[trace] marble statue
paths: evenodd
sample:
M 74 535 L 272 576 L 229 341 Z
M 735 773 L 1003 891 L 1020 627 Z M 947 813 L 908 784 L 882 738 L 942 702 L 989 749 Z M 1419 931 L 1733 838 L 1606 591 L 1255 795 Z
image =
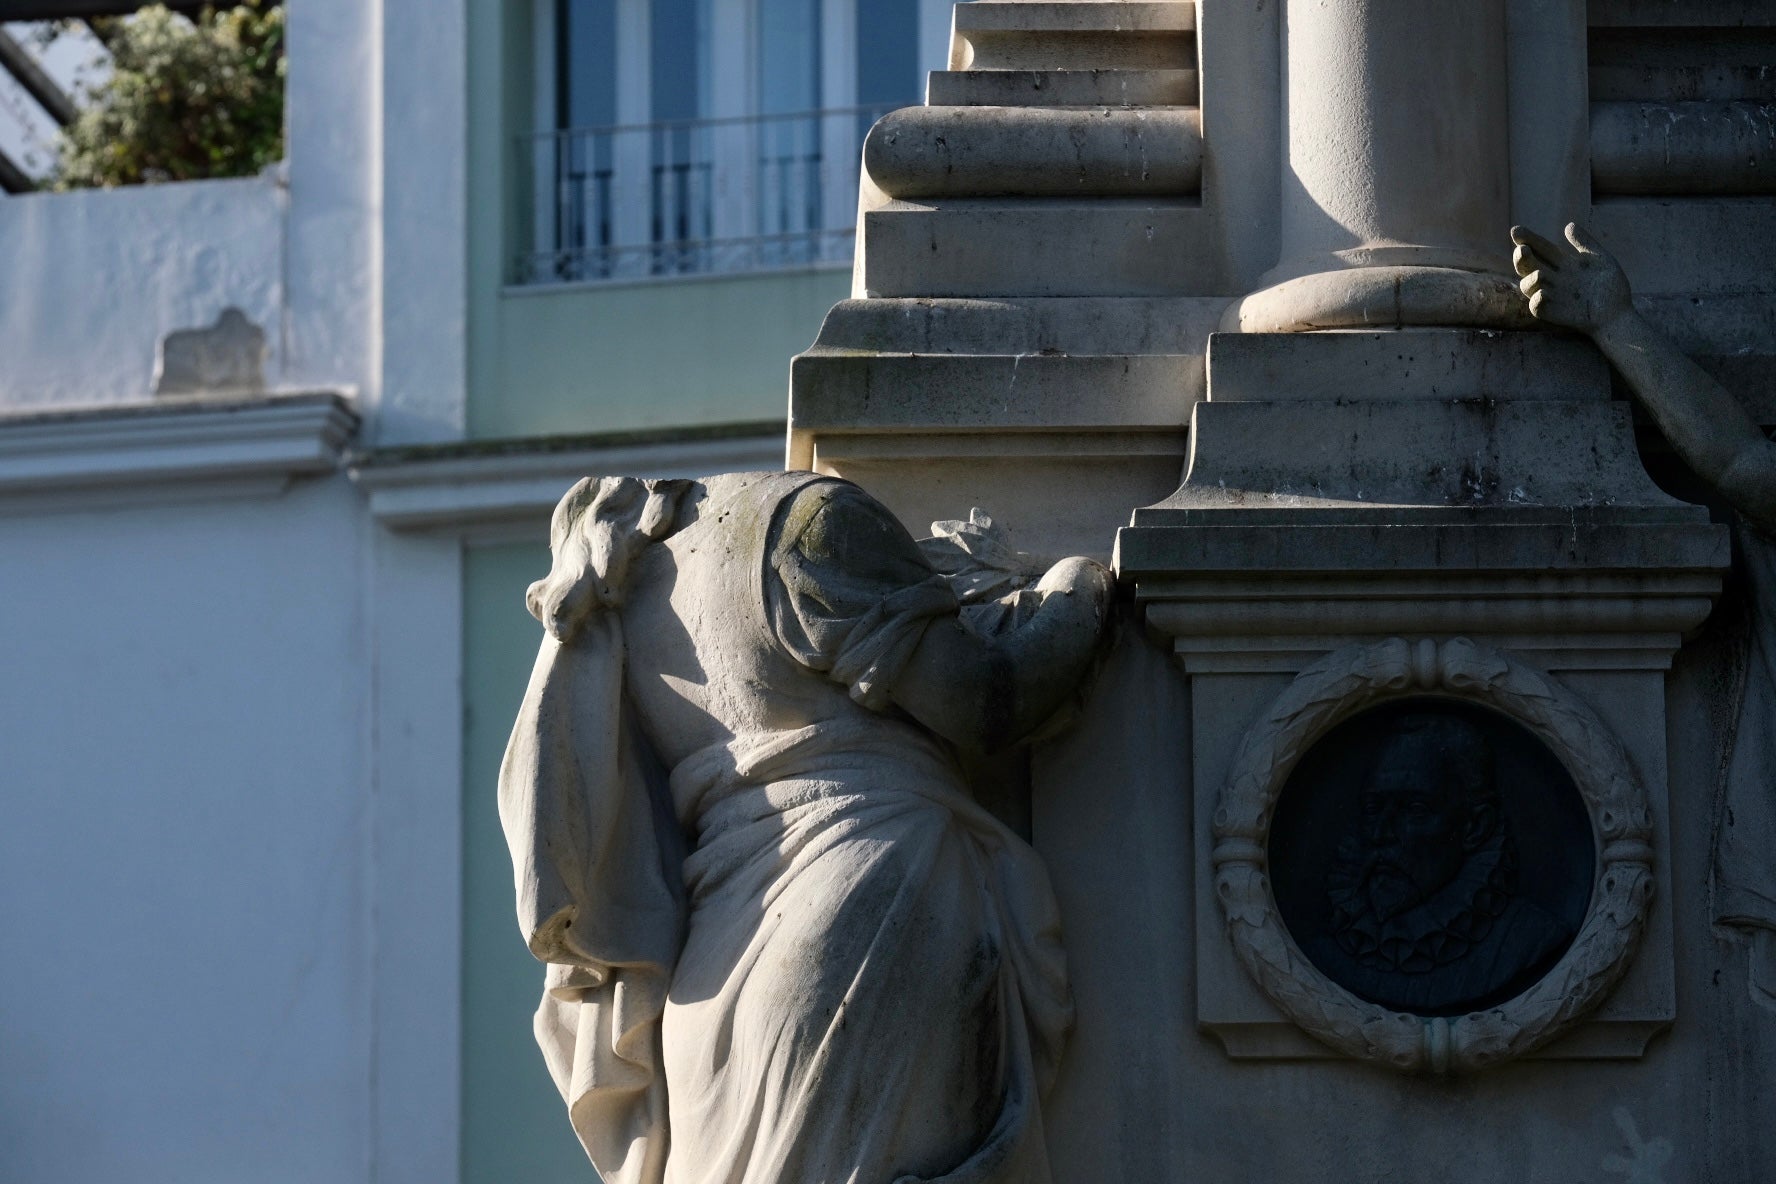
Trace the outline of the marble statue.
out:
M 1562 243 L 1520 227 L 1513 229 L 1515 266 L 1532 315 L 1549 324 L 1581 332 L 1595 341 L 1680 456 L 1736 513 L 1736 561 L 1742 572 L 1750 625 L 1736 707 L 1736 724 L 1717 831 L 1713 876 L 1714 923 L 1751 940 L 1751 986 L 1755 998 L 1776 1007 L 1776 854 L 1768 844 L 1776 829 L 1776 449 L 1739 401 L 1647 321 L 1634 307 L 1627 278 L 1618 263 L 1584 227 L 1569 223 Z
M 610 1184 L 811 1184 L 821 1181 L 1039 1184 L 1050 1177 L 1039 1105 L 1071 1022 L 1072 1008 L 1054 898 L 1036 853 L 968 795 L 953 748 L 999 748 L 1039 728 L 1076 690 L 1098 651 L 1113 581 L 1094 561 L 1066 559 L 1025 590 L 1005 632 L 991 633 L 963 615 L 953 573 L 939 572 L 890 512 L 853 484 L 808 473 L 747 473 L 691 481 L 583 480 L 560 501 L 551 526 L 552 570 L 527 596 L 546 634 L 501 773 L 500 808 L 515 865 L 521 929 L 548 974 L 535 1032 L 590 1159 Z

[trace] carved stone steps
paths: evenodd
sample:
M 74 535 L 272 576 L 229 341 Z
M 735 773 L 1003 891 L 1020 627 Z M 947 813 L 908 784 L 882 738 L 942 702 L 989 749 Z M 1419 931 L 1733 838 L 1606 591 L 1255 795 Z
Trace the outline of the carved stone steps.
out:
M 1196 105 L 1197 99 L 1195 5 L 1187 2 L 1094 3 L 1038 3 L 979 0 L 956 5 L 949 69 L 930 75 L 927 102 L 931 105 L 1052 106 Z
M 933 106 L 955 105 L 992 106 L 1129 106 L 1162 105 L 1191 106 L 1197 103 L 1198 79 L 1195 69 L 1172 68 L 1143 70 L 983 70 L 932 72 L 927 85 L 927 103 Z

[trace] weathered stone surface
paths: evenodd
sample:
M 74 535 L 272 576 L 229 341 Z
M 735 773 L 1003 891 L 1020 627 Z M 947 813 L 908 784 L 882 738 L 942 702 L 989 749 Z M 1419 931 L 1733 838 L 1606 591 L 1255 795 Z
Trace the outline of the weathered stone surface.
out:
M 1189 198 L 1130 197 L 1093 200 L 1072 198 L 952 198 L 939 202 L 891 201 L 865 210 L 860 216 L 854 295 L 860 297 L 950 297 L 954 298 L 1214 295 L 1222 290 L 1219 259 L 1204 235 L 1210 220 L 1199 202 Z
M 1157 501 L 1174 487 L 1183 468 L 1189 407 L 1202 396 L 1203 350 L 1225 302 L 1188 299 L 1035 298 L 1007 300 L 852 300 L 833 308 L 814 347 L 793 361 L 789 451 L 791 465 L 835 472 L 863 481 L 906 522 L 917 524 L 953 514 L 957 505 L 994 504 L 1026 550 L 1051 559 L 1076 552 L 1106 558 L 1115 528 L 1125 521 L 1131 496 Z
M 1280 192 L 1282 242 L 1264 289 L 1245 297 L 1228 326 L 1257 331 L 1411 324 L 1513 326 L 1519 309 L 1497 293 L 1498 266 L 1488 244 L 1510 212 L 1505 0 L 1479 0 L 1452 8 L 1434 8 L 1406 0 L 1290 0 L 1283 23 L 1288 70 L 1284 96 L 1288 162 Z M 1410 103 L 1383 96 L 1413 95 Z
M 1601 196 L 1776 194 L 1776 104 L 1769 102 L 1724 101 L 1704 102 L 1595 102 L 1591 109 L 1591 154 L 1594 191 Z
M 927 90 L 930 103 L 943 106 L 1130 107 L 1191 104 L 1199 88 L 1197 72 L 1190 69 L 1100 70 L 1005 70 L 957 70 L 932 73 Z
M 1004 69 L 1063 65 L 1072 68 L 1104 67 L 1162 61 L 1189 49 L 1188 35 L 1196 26 L 1196 5 L 1176 0 L 1134 0 L 1126 3 L 1089 5 L 1053 0 L 998 0 L 957 5 L 953 25 L 957 40 L 952 51 L 952 66 Z
M 864 144 L 864 167 L 873 183 L 896 199 L 948 197 L 1184 195 L 1200 190 L 1202 146 L 1200 114 L 1192 108 L 1139 108 L 947 107 L 910 107 L 884 117 L 872 128 Z
M 1088 560 L 1065 560 L 1040 579 L 1016 580 L 993 629 L 962 609 L 1004 591 L 1004 580 L 974 578 L 987 563 L 1017 557 L 989 537 L 990 521 L 977 515 L 922 550 L 877 501 L 850 484 L 805 473 L 750 473 L 688 481 L 585 479 L 563 498 L 552 524 L 553 569 L 527 596 L 547 633 L 501 772 L 500 807 L 515 866 L 519 921 L 532 953 L 549 966 L 536 1032 L 575 1129 L 604 1179 L 626 1184 L 720 1177 L 753 1180 L 901 1179 L 938 1165 L 985 1184 L 1037 1184 L 1050 1178 L 1039 1100 L 1055 1075 L 1072 1013 L 1053 897 L 1035 852 L 969 796 L 954 749 L 996 749 L 1026 737 L 1074 695 L 1096 652 L 1111 598 L 1108 572 Z M 955 552 L 939 574 L 930 548 Z
M 1401 400 L 1603 400 L 1609 397 L 1609 370 L 1603 359 L 1582 341 L 1545 334 L 1437 330 L 1351 331 L 1322 334 L 1214 334 L 1208 342 L 1207 369 L 1217 402 L 1330 399 Z
M 238 394 L 264 390 L 264 365 L 268 350 L 264 329 L 252 323 L 239 308 L 229 307 L 220 313 L 213 327 L 181 330 L 167 334 L 160 344 L 153 389 L 157 395 Z
M 1773 579 L 1761 528 L 1721 524 L 1733 504 L 1762 522 L 1766 464 L 1759 426 L 1776 423 L 1776 250 L 1755 111 L 1776 58 L 1776 26 L 1758 4 L 1504 0 L 1444 7 L 1399 0 L 1294 0 L 1280 5 L 1199 5 L 1193 25 L 1140 41 L 1150 5 L 963 5 L 949 75 L 934 79 L 932 101 L 1045 103 L 1042 88 L 1168 69 L 1201 71 L 1202 184 L 1198 202 L 1041 196 L 1009 138 L 972 158 L 961 187 L 909 198 L 921 161 L 864 189 L 854 293 L 792 372 L 792 460 L 863 481 L 908 522 L 964 504 L 1018 505 L 1016 547 L 1036 555 L 1103 551 L 1091 533 L 1122 507 L 1113 560 L 1136 613 L 1077 728 L 1032 755 L 1032 839 L 1054 875 L 1079 1004 L 1078 1039 L 1043 1115 L 1058 1176 L 1139 1184 L 1204 1177 L 1338 1184 L 1354 1179 L 1587 1180 L 1616 1169 L 1664 1180 L 1761 1178 L 1776 1149 L 1756 1117 L 1775 1043 L 1776 929 L 1768 924 L 1776 817 L 1762 627 Z M 1331 731 L 1427 697 L 1492 712 L 1538 738 L 1573 776 L 1593 859 L 1558 866 L 1591 890 L 1576 940 L 1511 997 L 1438 1006 L 1409 992 L 1382 1001 L 1326 977 L 1290 933 L 1271 890 L 1294 855 L 1263 841 L 1291 771 Z M 1511 220 L 1554 226 L 1587 216 L 1627 270 L 1610 330 L 1557 308 L 1597 308 L 1590 274 L 1560 245 L 1531 310 L 1503 237 Z M 1597 102 L 1644 119 L 1693 101 L 1708 119 L 1664 149 Z M 1129 163 L 1112 151 L 1052 180 L 1113 193 Z M 901 127 L 994 127 L 989 108 L 905 115 Z M 1107 28 L 1128 17 L 1117 42 L 1062 32 L 1062 16 Z M 1301 841 L 1336 845 L 1354 830 L 1325 824 Z M 1724 767 L 1738 820 L 1715 811 Z M 1317 845 L 1304 861 L 1324 873 L 1339 852 Z M 1028 128 L 1082 118 L 1044 108 Z M 1190 332 L 1156 330 L 1162 309 Z M 982 197 L 996 183 L 1031 196 Z

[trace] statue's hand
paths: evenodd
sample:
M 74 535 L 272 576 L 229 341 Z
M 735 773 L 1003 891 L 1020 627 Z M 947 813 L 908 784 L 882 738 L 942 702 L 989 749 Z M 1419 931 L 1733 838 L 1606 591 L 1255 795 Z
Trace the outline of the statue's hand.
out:
M 1075 557 L 1063 560 L 1051 567 L 1034 588 L 1036 592 L 1046 594 L 1059 593 L 1067 597 L 1079 597 L 1079 614 L 1102 624 L 1114 594 L 1115 580 L 1108 568 L 1089 558 Z
M 1556 243 L 1520 226 L 1510 232 L 1516 246 L 1513 261 L 1532 315 L 1550 324 L 1594 335 L 1621 315 L 1632 310 L 1630 286 L 1619 264 L 1588 231 L 1574 223 L 1566 226 L 1566 243 Z

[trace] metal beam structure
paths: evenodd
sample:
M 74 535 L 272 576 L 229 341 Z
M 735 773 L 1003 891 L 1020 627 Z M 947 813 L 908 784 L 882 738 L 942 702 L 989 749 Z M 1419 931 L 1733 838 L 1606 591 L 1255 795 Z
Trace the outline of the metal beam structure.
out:
M 78 110 L 67 95 L 19 42 L 4 31 L 0 29 L 0 67 L 9 72 L 56 123 L 64 127 L 72 123 L 78 116 Z
M 20 21 L 124 15 L 137 11 L 153 0 L 0 0 L 0 21 Z M 204 0 L 162 0 L 166 7 L 179 11 L 194 12 L 206 6 Z M 216 0 L 207 0 L 213 6 Z
M 20 169 L 4 152 L 0 150 L 0 192 L 14 195 L 29 192 L 36 188 L 31 178 Z

